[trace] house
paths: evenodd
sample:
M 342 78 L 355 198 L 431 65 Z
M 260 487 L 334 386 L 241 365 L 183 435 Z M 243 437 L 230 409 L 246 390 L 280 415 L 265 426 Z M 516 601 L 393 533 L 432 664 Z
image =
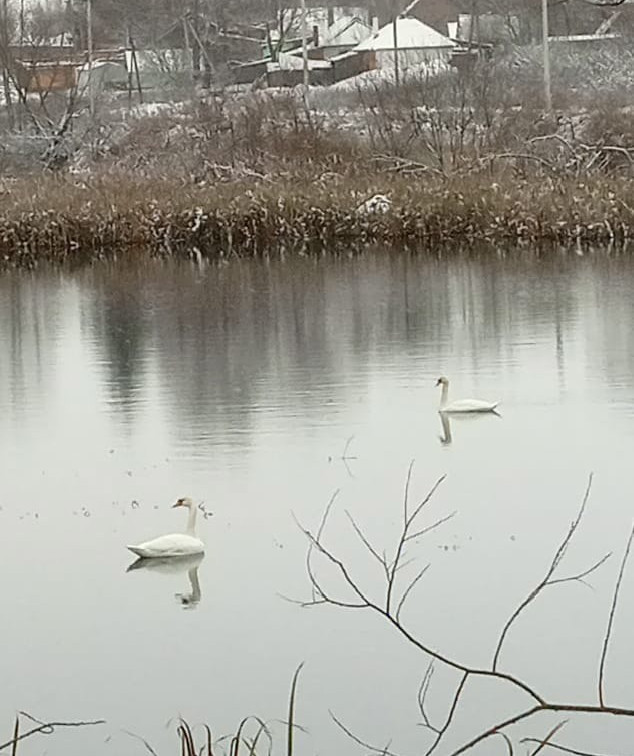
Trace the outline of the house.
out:
M 126 89 L 128 86 L 128 71 L 126 65 L 126 60 L 127 56 L 122 55 L 119 60 L 95 60 L 89 68 L 87 62 L 78 70 L 78 76 L 77 87 L 80 93 L 88 92 L 91 87 L 93 92 L 99 92 L 105 89 Z
M 372 26 L 358 16 L 342 16 L 330 26 L 321 35 L 317 27 L 313 27 L 311 39 L 308 44 L 308 53 L 311 58 L 331 59 L 349 51 L 372 36 L 373 32 Z M 295 53 L 301 55 L 301 49 Z
M 306 16 L 306 33 L 313 42 L 325 39 L 328 35 L 329 29 L 336 25 L 338 31 L 347 26 L 350 21 L 358 19 L 362 21 L 368 17 L 368 13 L 363 7 L 345 6 L 316 6 L 308 9 Z M 275 51 L 289 52 L 302 46 L 303 20 L 301 10 L 297 7 L 280 9 L 277 19 L 277 28 L 269 29 L 270 42 Z M 263 45 L 262 52 L 265 57 L 270 54 L 268 38 Z M 358 44 L 363 38 L 359 38 L 353 44 Z
M 372 52 L 374 57 L 374 67 L 382 69 L 395 67 L 395 52 L 399 67 L 403 70 L 425 64 L 449 64 L 456 43 L 439 32 L 414 17 L 398 17 L 394 23 L 387 24 L 371 37 L 358 45 L 354 49 L 361 52 Z
M 260 81 L 267 87 L 292 87 L 302 84 L 304 80 L 304 62 L 302 58 L 286 53 L 279 53 L 276 61 L 266 58 L 235 66 L 233 70 L 235 84 L 249 84 Z M 317 59 L 308 59 L 309 84 L 313 85 L 328 85 L 334 82 L 333 66 L 331 62 Z
M 518 16 L 509 14 L 482 13 L 474 17 L 470 14 L 460 13 L 455 28 L 454 35 L 450 34 L 451 38 L 470 43 L 494 43 L 509 42 L 518 43 L 521 38 L 521 31 L 520 20 Z

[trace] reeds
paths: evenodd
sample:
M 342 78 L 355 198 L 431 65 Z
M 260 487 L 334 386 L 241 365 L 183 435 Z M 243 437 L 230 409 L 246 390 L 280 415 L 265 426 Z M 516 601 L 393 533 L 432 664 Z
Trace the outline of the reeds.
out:
M 277 750 L 271 725 L 257 716 L 247 716 L 242 719 L 233 735 L 223 737 L 214 743 L 211 729 L 206 723 L 201 726 L 204 734 L 200 742 L 197 742 L 193 729 L 187 721 L 181 718 L 177 730 L 181 748 L 181 756 L 217 756 L 221 753 L 230 756 L 255 756 L 263 752 L 269 756 Z M 282 723 L 286 730 L 286 756 L 294 756 L 296 730 L 301 729 L 296 722 L 296 703 L 298 679 L 303 666 L 303 662 L 295 669 L 290 688 L 287 719 Z M 248 728 L 253 725 L 253 732 Z M 264 750 L 260 745 L 264 742 Z
M 127 176 L 110 175 L 88 184 L 68 179 L 24 180 L 12 183 L 10 191 L 0 195 L 0 253 L 1 265 L 32 268 L 42 262 L 81 263 L 115 256 L 198 257 L 216 259 L 234 255 L 268 255 L 280 250 L 323 250 L 360 249 L 374 244 L 418 246 L 486 241 L 506 245 L 519 242 L 572 244 L 627 243 L 634 230 L 634 185 L 625 177 L 604 177 L 590 181 L 564 177 L 518 178 L 511 173 L 485 180 L 482 175 L 451 178 L 429 176 L 417 177 L 369 172 L 353 181 L 343 177 L 306 184 L 303 179 L 260 182 L 236 181 L 204 186 L 168 182 L 139 182 Z M 393 204 L 386 214 L 358 214 L 358 203 L 375 193 L 388 194 Z

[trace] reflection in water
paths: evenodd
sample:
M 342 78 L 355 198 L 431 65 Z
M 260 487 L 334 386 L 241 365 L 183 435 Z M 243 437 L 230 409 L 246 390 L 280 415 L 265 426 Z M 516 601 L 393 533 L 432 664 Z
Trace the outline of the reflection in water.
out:
M 128 566 L 126 572 L 141 570 L 172 575 L 187 572 L 191 590 L 187 593 L 176 593 L 174 597 L 178 598 L 185 609 L 195 608 L 200 602 L 202 596 L 198 573 L 199 566 L 204 558 L 204 554 L 197 554 L 180 557 L 158 558 L 148 559 L 140 558 Z
M 493 411 L 485 413 L 469 413 L 459 414 L 461 413 L 452 414 L 441 411 L 438 412 L 441 421 L 442 429 L 442 433 L 439 437 L 442 445 L 451 445 L 453 440 L 451 424 L 454 420 L 459 423 L 471 423 L 486 422 L 487 418 L 495 417 L 501 419 L 502 415 L 494 409 Z
M 443 435 L 439 436 L 440 440 L 443 445 L 449 445 L 452 443 L 451 424 L 448 414 L 441 411 L 439 411 L 439 415 L 441 420 Z

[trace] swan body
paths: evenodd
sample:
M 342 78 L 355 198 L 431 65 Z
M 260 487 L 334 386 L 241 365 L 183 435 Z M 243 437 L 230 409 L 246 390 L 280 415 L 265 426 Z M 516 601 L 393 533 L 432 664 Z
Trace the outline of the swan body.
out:
M 134 546 L 126 546 L 130 551 L 139 557 L 144 559 L 180 557 L 204 553 L 204 544 L 195 534 L 196 506 L 190 498 L 181 498 L 172 507 L 185 507 L 189 509 L 186 533 L 176 533 L 161 536 Z
M 448 396 L 449 382 L 447 378 L 443 376 L 437 380 L 436 386 L 442 386 L 441 398 L 439 409 L 440 413 L 463 413 L 494 412 L 500 402 L 491 402 L 474 399 L 467 399 L 448 402 Z

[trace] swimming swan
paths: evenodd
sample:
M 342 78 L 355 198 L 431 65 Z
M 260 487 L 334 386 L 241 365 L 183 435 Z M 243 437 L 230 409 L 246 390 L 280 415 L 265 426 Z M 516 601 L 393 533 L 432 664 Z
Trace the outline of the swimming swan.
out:
M 161 536 L 135 546 L 126 546 L 130 551 L 138 556 L 146 559 L 151 558 L 178 557 L 204 553 L 204 543 L 195 536 L 196 507 L 191 498 L 180 498 L 172 507 L 189 507 L 189 512 L 186 531 L 184 534 L 178 533 Z
M 439 411 L 442 413 L 463 413 L 486 412 L 494 412 L 500 402 L 489 402 L 480 400 L 470 399 L 460 400 L 449 403 L 448 400 L 449 380 L 443 376 L 437 380 L 436 386 L 442 386 L 442 390 Z

